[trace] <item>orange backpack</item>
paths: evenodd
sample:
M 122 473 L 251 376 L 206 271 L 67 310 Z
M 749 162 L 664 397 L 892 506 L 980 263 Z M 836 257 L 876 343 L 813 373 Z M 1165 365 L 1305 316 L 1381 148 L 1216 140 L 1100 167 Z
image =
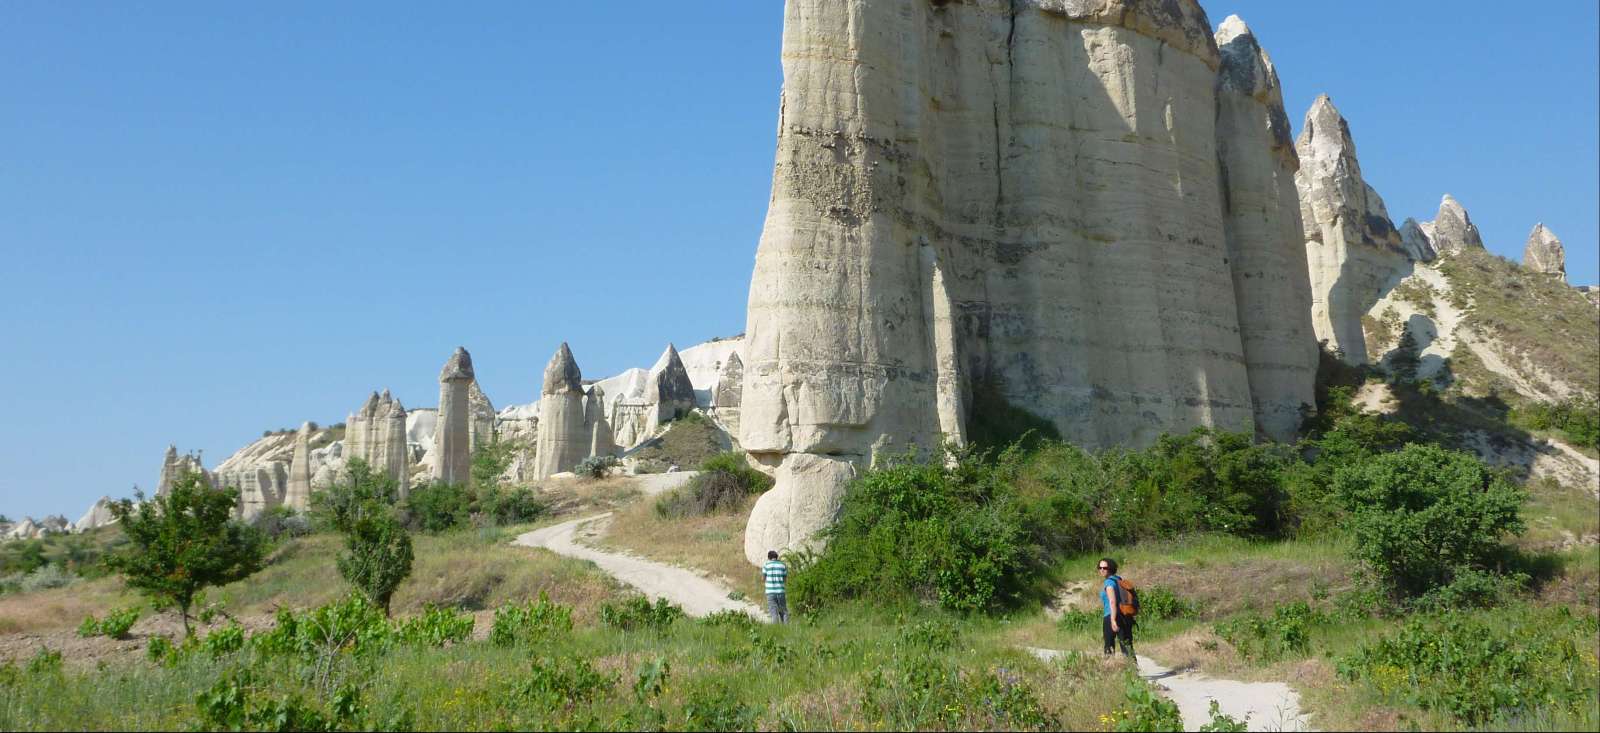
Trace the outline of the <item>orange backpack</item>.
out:
M 1116 580 L 1119 593 L 1118 610 L 1122 615 L 1131 618 L 1138 615 L 1140 608 L 1137 590 L 1130 582 L 1118 575 Z

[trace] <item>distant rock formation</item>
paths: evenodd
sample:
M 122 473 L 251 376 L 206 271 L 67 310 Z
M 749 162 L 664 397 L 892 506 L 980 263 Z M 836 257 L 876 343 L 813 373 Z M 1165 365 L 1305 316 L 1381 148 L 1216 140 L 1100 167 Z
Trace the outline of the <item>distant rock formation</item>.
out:
M 1419 224 L 1414 218 L 1407 218 L 1400 228 L 1401 246 L 1403 253 L 1410 259 L 1416 262 L 1426 263 L 1435 260 L 1438 254 L 1431 240 Z
M 365 461 L 370 457 L 369 435 L 372 430 L 372 423 L 376 419 L 380 396 L 375 390 L 358 410 L 348 416 L 344 445 L 343 456 L 347 461 L 353 458 L 359 458 Z
M 1445 194 L 1435 219 L 1421 225 L 1422 230 L 1432 242 L 1436 251 L 1442 253 L 1456 252 L 1465 249 L 1484 249 L 1484 244 L 1478 229 L 1472 222 L 1464 207 L 1449 194 Z
M 161 496 L 167 493 L 177 478 L 187 473 L 198 474 L 206 485 L 217 485 L 211 473 L 204 468 L 198 456 L 191 454 L 179 455 L 175 446 L 170 444 L 164 455 L 162 467 L 157 482 L 156 495 Z
M 1554 233 L 1542 224 L 1538 222 L 1530 233 L 1525 245 L 1522 265 L 1527 269 L 1559 277 L 1564 283 L 1566 279 L 1564 249 L 1561 242 Z
M 1277 431 L 1283 404 L 1309 391 L 1315 364 L 1294 361 L 1315 351 L 1270 342 L 1303 328 L 1303 312 L 1272 311 L 1305 276 L 1292 253 L 1304 240 L 1289 227 L 1284 176 L 1294 170 L 1281 108 L 1275 109 L 1269 62 L 1240 29 L 1229 29 L 1225 61 L 1204 12 L 1194 0 L 1020 0 L 1010 3 L 876 3 L 859 0 L 789 0 L 785 6 L 782 109 L 771 199 L 749 292 L 740 429 L 741 446 L 776 476 L 776 487 L 758 500 L 745 534 L 747 558 L 803 544 L 831 520 L 849 477 L 883 453 L 962 437 L 977 390 L 1050 420 L 1065 439 L 1088 448 L 1146 442 L 1200 425 L 1247 432 L 1264 415 L 1263 429 Z M 1242 282 L 1270 292 L 1239 299 Z M 1231 257 L 1243 253 L 1251 263 L 1239 272 Z M 1252 364 L 1273 373 L 1252 380 Z
M 557 473 L 570 471 L 588 456 L 592 441 L 592 434 L 587 428 L 581 372 L 567 344 L 563 342 L 547 366 L 544 375 L 541 393 L 534 478 L 543 479 Z
M 652 430 L 657 426 L 679 418 L 694 410 L 697 405 L 696 394 L 683 362 L 674 345 L 669 343 L 661 358 L 665 365 L 661 370 L 651 375 L 647 394 L 654 406 Z
M 466 485 L 470 480 L 473 410 L 470 395 L 475 376 L 469 352 L 459 346 L 443 368 L 439 377 L 440 393 L 438 420 L 434 432 L 435 450 L 434 479 L 447 484 Z
M 474 453 L 480 448 L 494 442 L 496 435 L 496 412 L 491 402 L 474 378 L 469 384 L 468 401 L 470 408 L 469 431 L 469 452 Z
M 310 459 L 310 443 L 313 427 L 310 421 L 302 424 L 296 434 L 293 452 L 287 478 L 283 505 L 295 511 L 303 512 L 309 510 L 312 474 Z
M 395 398 L 389 405 L 378 434 L 380 440 L 374 452 L 372 466 L 395 481 L 399 498 L 405 498 L 409 491 L 409 480 L 410 452 L 407 440 L 407 412 L 399 400 Z
M 113 503 L 109 496 L 101 496 L 78 521 L 72 524 L 72 531 L 80 533 L 112 524 L 116 519 L 110 508 Z
M 1316 337 L 1349 364 L 1362 364 L 1369 360 L 1360 318 L 1410 269 L 1406 249 L 1432 250 L 1430 246 L 1413 241 L 1409 248 L 1391 222 L 1380 195 L 1363 180 L 1350 127 L 1326 94 L 1318 97 L 1308 111 L 1296 146 L 1301 164 L 1297 179 L 1311 289 L 1311 314 Z
M 584 397 L 584 409 L 586 429 L 590 436 L 589 456 L 614 455 L 617 451 L 612 429 L 606 417 L 606 397 L 603 389 L 599 384 L 590 386 Z
M 724 362 L 714 389 L 710 407 L 713 416 L 731 436 L 737 437 L 739 433 L 740 404 L 742 399 L 744 369 L 742 361 L 737 353 L 731 353 Z

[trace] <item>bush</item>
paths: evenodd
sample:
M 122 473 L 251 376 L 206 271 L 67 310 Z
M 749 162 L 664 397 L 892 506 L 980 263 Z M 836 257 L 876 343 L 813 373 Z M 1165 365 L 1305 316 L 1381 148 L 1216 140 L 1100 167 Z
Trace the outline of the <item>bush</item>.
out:
M 1198 607 L 1191 601 L 1181 598 L 1169 589 L 1161 586 L 1153 586 L 1139 590 L 1140 620 L 1158 620 L 1195 617 L 1198 613 Z
M 1123 732 L 1183 731 L 1183 723 L 1179 709 L 1175 703 L 1157 694 L 1150 685 L 1131 675 L 1125 686 L 1126 708 L 1114 715 L 1108 717 L 1114 731 Z
M 506 488 L 491 488 L 480 489 L 477 499 L 477 512 L 502 526 L 532 522 L 544 515 L 548 510 L 547 504 L 532 490 L 524 487 Z
M 596 479 L 604 478 L 612 468 L 618 465 L 619 461 L 615 456 L 607 455 L 598 455 L 585 458 L 574 469 L 574 473 L 579 476 L 585 476 Z
M 542 591 L 539 599 L 523 605 L 507 605 L 496 609 L 489 639 L 492 644 L 506 646 L 539 642 L 560 634 L 567 634 L 573 627 L 571 608 L 550 601 Z
M 766 491 L 772 484 L 772 479 L 765 474 L 749 466 L 741 452 L 724 452 L 709 458 L 700 465 L 698 474 L 684 486 L 662 495 L 655 502 L 655 512 L 662 518 L 671 519 L 731 512 L 743 507 L 746 497 Z
M 1501 537 L 1524 529 L 1519 511 L 1526 495 L 1471 455 L 1423 445 L 1409 445 L 1397 452 L 1378 455 L 1362 462 L 1341 467 L 1333 476 L 1334 490 L 1346 507 L 1354 557 L 1373 572 L 1377 581 L 1396 597 L 1415 597 L 1451 583 L 1462 571 L 1487 569 L 1489 563 L 1501 550 Z
M 190 630 L 190 609 L 196 595 L 207 586 L 227 584 L 249 576 L 262 566 L 266 539 L 259 530 L 232 519 L 239 491 L 212 489 L 198 474 L 186 473 L 175 480 L 167 494 L 154 497 L 136 507 L 127 499 L 111 504 L 111 511 L 130 544 L 121 552 L 106 558 L 106 566 L 122 574 L 127 585 L 151 597 L 158 607 L 177 606 L 187 634 Z
M 1548 430 L 1557 432 L 1567 441 L 1575 445 L 1593 448 L 1600 447 L 1600 401 L 1575 399 L 1557 403 L 1536 403 L 1511 410 L 1510 419 L 1513 424 L 1531 430 Z
M 448 643 L 459 643 L 469 638 L 476 622 L 471 615 L 446 608 L 436 607 L 430 603 L 425 606 L 423 613 L 402 623 L 398 630 L 398 638 L 403 643 L 419 646 L 441 647 Z
M 754 730 L 756 721 L 761 713 L 760 709 L 743 703 L 727 683 L 720 681 L 697 684 L 687 694 L 684 707 L 684 722 L 686 731 L 735 731 Z
M 1044 554 L 1036 537 L 1044 530 L 1005 479 L 1003 467 L 964 452 L 948 463 L 942 455 L 931 460 L 900 459 L 864 474 L 849 486 L 837 523 L 825 531 L 826 549 L 820 556 L 793 558 L 789 592 L 797 610 L 804 612 L 851 598 L 892 598 L 935 601 L 947 609 L 963 612 L 990 610 L 1013 605 L 1037 584 Z
M 1594 693 L 1600 682 L 1594 661 L 1595 618 L 1575 616 L 1564 608 L 1548 609 L 1522 607 L 1498 613 L 1450 613 L 1412 617 L 1396 632 L 1364 645 L 1338 662 L 1340 677 L 1364 683 L 1386 701 L 1446 712 L 1470 726 L 1481 726 L 1495 720 L 1541 711 L 1580 714 L 1595 704 Z
M 676 620 L 684 616 L 682 609 L 661 598 L 653 604 L 645 596 L 633 596 L 622 602 L 603 604 L 600 610 L 600 619 L 604 625 L 623 630 L 649 629 L 660 630 L 670 627 Z
M 200 648 L 206 652 L 215 659 L 237 652 L 243 648 L 246 640 L 246 636 L 243 627 L 235 623 L 211 631 L 200 643 Z
M 389 509 L 366 511 L 346 532 L 346 552 L 339 555 L 336 562 L 340 575 L 387 615 L 391 598 L 398 586 L 412 572 L 413 550 L 411 538 Z
M 1217 624 L 1214 628 L 1215 633 L 1234 648 L 1243 658 L 1273 661 L 1290 654 L 1306 655 L 1310 650 L 1309 630 L 1311 626 L 1325 622 L 1327 618 L 1304 602 L 1277 605 L 1270 619 L 1251 613 Z
M 436 533 L 469 523 L 474 496 L 467 486 L 435 482 L 422 485 L 412 489 L 405 502 L 405 508 L 410 520 L 410 525 L 420 531 Z
M 86 616 L 78 629 L 78 634 L 82 637 L 103 636 L 114 639 L 125 639 L 128 632 L 140 616 L 140 609 L 135 606 L 110 612 L 104 620 L 98 620 L 92 615 Z
M 594 702 L 610 691 L 618 680 L 617 676 L 600 674 L 586 658 L 569 656 L 556 659 L 541 657 L 534 660 L 528 677 L 518 682 L 513 689 L 515 695 L 528 701 L 540 709 L 550 711 L 574 705 Z
M 273 539 L 290 538 L 304 536 L 311 532 L 311 522 L 307 517 L 289 507 L 280 505 L 269 508 L 256 517 L 252 523 L 268 537 Z
M 78 579 L 57 564 L 48 564 L 37 568 L 23 576 L 18 583 L 18 591 L 28 593 L 63 587 L 71 584 Z

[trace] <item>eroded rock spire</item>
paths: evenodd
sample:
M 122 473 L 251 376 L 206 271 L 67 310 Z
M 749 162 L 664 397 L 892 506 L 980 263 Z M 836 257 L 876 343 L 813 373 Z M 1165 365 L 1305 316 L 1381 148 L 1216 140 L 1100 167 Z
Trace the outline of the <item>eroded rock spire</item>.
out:
M 1537 223 L 1530 233 L 1525 245 L 1523 260 L 1523 266 L 1531 270 L 1559 277 L 1563 282 L 1566 281 L 1564 248 L 1558 237 L 1542 223 Z
M 466 485 L 470 479 L 471 447 L 471 413 L 470 386 L 476 380 L 470 355 L 463 347 L 458 347 L 443 367 L 439 376 L 440 388 L 439 408 L 434 434 L 435 450 L 434 479 L 447 484 Z
M 587 428 L 583 385 L 581 372 L 568 345 L 563 342 L 547 365 L 543 375 L 534 477 L 540 479 L 559 473 L 573 470 L 588 455 L 592 441 L 592 435 Z

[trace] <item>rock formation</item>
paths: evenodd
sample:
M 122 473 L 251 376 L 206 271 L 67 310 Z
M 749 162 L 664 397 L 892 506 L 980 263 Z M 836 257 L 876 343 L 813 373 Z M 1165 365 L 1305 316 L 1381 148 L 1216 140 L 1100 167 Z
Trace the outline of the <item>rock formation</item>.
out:
M 1224 225 L 1240 334 L 1258 433 L 1276 440 L 1292 442 L 1303 419 L 1302 406 L 1316 404 L 1313 389 L 1318 350 L 1311 320 L 1309 280 L 1304 250 L 1299 244 L 1303 233 L 1295 173 L 1300 168 L 1273 63 L 1240 17 L 1229 16 L 1214 36 L 1220 52 L 1217 128 L 1218 149 L 1225 185 Z
M 545 369 L 541 393 L 534 475 L 535 479 L 543 479 L 557 473 L 569 471 L 588 456 L 592 441 L 592 434 L 586 428 L 584 392 L 580 370 L 567 344 L 563 342 Z
M 1559 277 L 1562 281 L 1566 280 L 1564 249 L 1562 244 L 1555 234 L 1540 223 L 1535 225 L 1527 240 L 1523 257 L 1523 266 L 1531 270 Z
M 671 421 L 690 413 L 697 405 L 696 394 L 685 367 L 674 345 L 669 343 L 661 358 L 664 367 L 651 375 L 647 395 L 654 405 L 651 428 Z
M 458 348 L 444 366 L 439 377 L 440 393 L 438 420 L 434 431 L 435 449 L 434 480 L 448 484 L 465 485 L 470 481 L 472 408 L 469 392 L 475 377 L 470 356 L 466 349 Z
M 344 442 L 343 456 L 347 461 L 353 458 L 368 460 L 369 454 L 369 435 L 372 423 L 376 416 L 380 397 L 375 390 L 359 410 L 348 417 Z
M 1420 226 L 1432 242 L 1436 251 L 1441 253 L 1456 252 L 1465 249 L 1483 249 L 1484 245 L 1480 233 L 1460 203 L 1449 194 L 1445 194 L 1435 219 Z
M 398 495 L 401 499 L 408 496 L 410 455 L 407 439 L 407 413 L 400 401 L 395 399 L 390 402 L 381 422 L 377 436 L 379 440 L 373 455 L 372 464 L 373 468 L 396 481 Z
M 1406 257 L 1415 262 L 1427 263 L 1436 259 L 1437 253 L 1430 238 L 1414 218 L 1407 218 L 1400 228 L 1401 248 Z
M 494 442 L 496 433 L 495 426 L 497 415 L 491 402 L 474 379 L 469 385 L 468 394 L 468 403 L 470 407 L 469 430 L 469 452 L 475 452 L 481 447 Z
M 291 509 L 302 512 L 309 509 L 312 473 L 310 462 L 310 441 L 313 430 L 312 423 L 306 422 L 297 430 L 291 462 L 289 467 L 283 504 Z
M 596 383 L 590 387 L 584 397 L 584 410 L 586 430 L 590 436 L 589 456 L 613 455 L 617 452 L 612 429 L 606 417 L 606 397 L 603 388 Z
M 737 353 L 731 353 L 724 362 L 720 372 L 718 381 L 714 389 L 710 406 L 713 417 L 728 433 L 736 439 L 739 433 L 740 405 L 742 398 L 744 371 L 743 363 Z
M 72 525 L 72 532 L 83 532 L 110 524 L 116 521 L 115 517 L 112 513 L 110 508 L 113 502 L 108 496 L 101 496 L 79 520 Z
M 163 457 L 163 464 L 158 479 L 156 491 L 157 496 L 165 495 L 178 478 L 189 473 L 198 474 L 203 482 L 210 487 L 218 485 L 211 473 L 204 468 L 199 457 L 193 454 L 178 455 L 175 445 L 169 445 Z
M 1317 98 L 1308 112 L 1296 146 L 1301 164 L 1297 179 L 1311 289 L 1313 325 L 1317 338 L 1349 364 L 1361 364 L 1369 360 L 1360 319 L 1386 291 L 1409 272 L 1403 237 L 1394 227 L 1380 196 L 1363 179 L 1349 125 L 1326 95 Z
M 1242 40 L 1225 64 L 1203 10 L 1192 0 L 1141 0 L 871 3 L 860 0 L 788 0 L 783 40 L 784 85 L 772 195 L 751 282 L 739 441 L 778 481 L 757 503 L 746 532 L 746 557 L 803 544 L 831 520 L 848 479 L 880 454 L 962 435 L 976 389 L 1050 419 L 1064 438 L 1087 447 L 1147 443 L 1160 434 L 1202 426 L 1249 431 L 1259 411 L 1277 426 L 1284 403 L 1310 391 L 1314 350 L 1270 342 L 1304 328 L 1300 313 L 1271 309 L 1271 303 L 1292 302 L 1300 273 L 1282 177 L 1294 170 L 1264 57 Z M 1238 288 L 1258 285 L 1269 292 L 1239 299 Z M 1236 253 L 1250 260 L 1246 272 L 1233 271 Z M 1252 381 L 1252 367 L 1277 372 Z

